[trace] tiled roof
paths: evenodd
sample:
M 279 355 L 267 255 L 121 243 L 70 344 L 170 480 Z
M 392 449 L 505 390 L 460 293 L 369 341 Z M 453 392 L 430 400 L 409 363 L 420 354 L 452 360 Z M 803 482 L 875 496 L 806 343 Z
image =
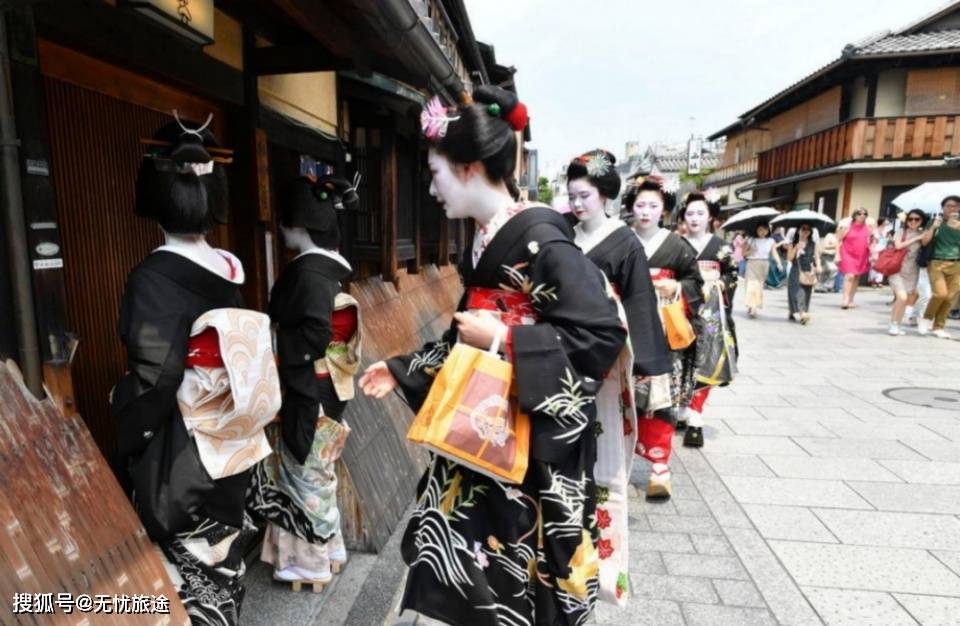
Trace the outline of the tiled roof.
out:
M 859 57 L 904 53 L 945 50 L 944 49 L 960 48 L 960 30 L 943 30 L 945 31 L 922 33 L 907 35 L 891 35 L 878 40 L 861 48 L 855 48 L 852 56 Z

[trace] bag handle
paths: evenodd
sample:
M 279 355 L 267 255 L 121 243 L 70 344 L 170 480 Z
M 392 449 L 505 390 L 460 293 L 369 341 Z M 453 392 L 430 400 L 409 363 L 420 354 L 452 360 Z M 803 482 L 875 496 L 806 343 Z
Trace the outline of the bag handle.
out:
M 496 331 L 494 337 L 488 350 L 488 354 L 494 356 L 498 354 L 500 346 L 505 334 L 504 326 L 500 326 Z

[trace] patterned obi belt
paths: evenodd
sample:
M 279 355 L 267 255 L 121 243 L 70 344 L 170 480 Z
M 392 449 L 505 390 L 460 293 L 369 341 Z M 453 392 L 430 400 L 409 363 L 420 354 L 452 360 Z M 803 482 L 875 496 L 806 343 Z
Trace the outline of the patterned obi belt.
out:
M 200 367 L 211 368 L 224 368 L 225 366 L 220 351 L 219 335 L 215 327 L 209 327 L 199 334 L 189 338 L 187 355 L 185 361 L 185 367 L 190 368 Z
M 664 268 L 654 268 L 649 268 L 651 279 L 655 281 L 665 279 L 674 279 L 676 274 L 673 270 Z
M 334 310 L 331 319 L 332 335 L 331 342 L 331 347 L 328 347 L 328 354 L 334 344 L 345 345 L 353 338 L 357 331 L 358 327 L 358 308 L 351 306 Z M 321 379 L 330 378 L 331 374 L 327 368 L 319 368 L 316 372 L 316 378 Z
M 703 279 L 707 282 L 720 280 L 721 276 L 721 267 L 718 261 L 702 260 L 698 262 L 699 270 Z
M 499 320 L 508 326 L 527 325 L 535 324 L 538 318 L 537 313 L 528 295 L 521 292 L 478 287 L 472 287 L 468 289 L 466 307 L 467 311 L 483 310 L 495 313 Z

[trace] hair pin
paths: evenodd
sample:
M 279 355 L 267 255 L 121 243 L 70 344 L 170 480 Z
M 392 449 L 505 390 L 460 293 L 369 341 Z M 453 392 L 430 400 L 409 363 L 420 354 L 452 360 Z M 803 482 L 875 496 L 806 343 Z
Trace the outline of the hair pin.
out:
M 438 96 L 434 96 L 427 103 L 421 113 L 421 120 L 422 132 L 427 139 L 433 141 L 437 140 L 445 136 L 450 122 L 461 118 L 458 116 L 452 116 L 448 115 L 448 110 L 441 102 Z
M 501 113 L 501 106 L 497 103 L 491 103 L 487 105 L 487 111 L 491 116 L 499 117 Z

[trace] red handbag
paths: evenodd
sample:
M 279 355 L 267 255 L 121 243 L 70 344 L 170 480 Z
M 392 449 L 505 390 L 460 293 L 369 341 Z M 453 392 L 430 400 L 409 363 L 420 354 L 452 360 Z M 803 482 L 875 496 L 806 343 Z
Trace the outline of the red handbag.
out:
M 889 247 L 880 252 L 874 264 L 873 269 L 877 272 L 884 276 L 890 276 L 899 273 L 901 269 L 903 261 L 908 251 L 907 246 L 898 250 L 894 247 Z M 906 229 L 904 229 L 902 235 L 901 242 L 905 241 L 906 237 Z

